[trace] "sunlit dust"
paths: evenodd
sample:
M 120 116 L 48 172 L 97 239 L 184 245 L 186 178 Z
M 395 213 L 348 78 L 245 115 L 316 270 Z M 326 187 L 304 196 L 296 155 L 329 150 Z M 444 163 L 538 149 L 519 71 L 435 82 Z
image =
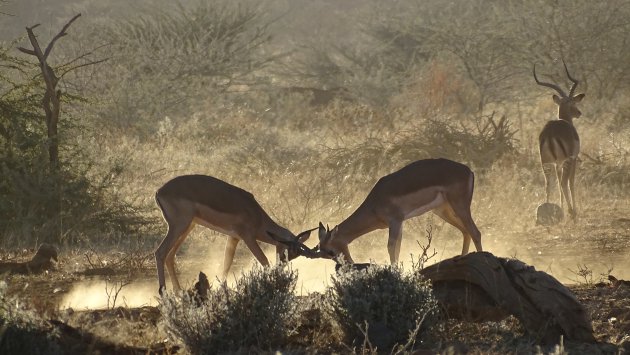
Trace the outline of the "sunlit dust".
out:
M 89 280 L 75 283 L 59 304 L 61 308 L 72 308 L 77 310 L 86 309 L 102 309 L 120 306 L 130 307 L 153 306 L 157 306 L 157 293 L 156 282 L 152 280 L 133 281 L 122 287 L 120 282 L 100 280 Z

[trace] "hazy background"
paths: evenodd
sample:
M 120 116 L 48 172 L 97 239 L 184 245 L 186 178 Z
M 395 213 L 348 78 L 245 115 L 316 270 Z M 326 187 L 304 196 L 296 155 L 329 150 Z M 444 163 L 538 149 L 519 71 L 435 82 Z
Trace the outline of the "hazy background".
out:
M 472 209 L 485 249 L 499 256 L 519 258 L 566 281 L 575 280 L 579 264 L 592 269 L 595 280 L 612 268 L 615 276 L 630 277 L 626 270 L 630 235 L 629 185 L 630 181 L 630 1 L 435 1 L 303 1 L 132 1 L 48 1 L 22 0 L 2 2 L 0 20 L 2 52 L 0 67 L 0 127 L 11 128 L 12 135 L 0 136 L 3 181 L 0 186 L 1 248 L 49 241 L 69 249 L 90 247 L 103 252 L 138 250 L 150 255 L 167 230 L 153 199 L 157 188 L 174 176 L 191 173 L 212 175 L 250 191 L 273 218 L 296 233 L 324 222 L 333 227 L 352 213 L 380 177 L 420 158 L 445 157 L 468 164 L 477 175 Z M 576 125 L 582 139 L 581 163 L 576 177 L 578 220 L 550 228 L 535 226 L 535 209 L 544 199 L 544 182 L 537 155 L 537 135 L 547 120 L 557 117 L 552 90 L 535 85 L 531 72 L 534 63 L 541 78 L 568 88 L 561 58 L 580 82 L 577 91 L 586 93 Z M 39 102 L 44 88 L 33 59 L 15 50 L 17 46 L 29 47 L 24 27 L 42 23 L 35 31 L 44 46 L 73 15 L 83 14 L 57 43 L 48 62 L 59 71 L 87 52 L 78 62 L 108 58 L 104 63 L 79 68 L 64 76 L 59 86 L 64 95 L 60 127 L 63 173 L 52 180 L 48 170 Z M 403 261 L 408 266 L 431 228 L 437 261 L 460 253 L 462 234 L 429 213 L 404 224 Z M 200 269 L 214 275 L 222 262 L 224 236 L 197 227 L 178 255 L 180 278 L 190 284 Z M 369 234 L 350 245 L 355 261 L 387 263 L 386 230 Z M 334 265 L 332 261 L 295 260 L 306 289 L 316 289 L 326 283 Z M 256 260 L 241 242 L 233 272 L 249 267 Z M 268 247 L 269 260 L 274 260 L 273 249 Z M 317 243 L 314 232 L 309 245 Z

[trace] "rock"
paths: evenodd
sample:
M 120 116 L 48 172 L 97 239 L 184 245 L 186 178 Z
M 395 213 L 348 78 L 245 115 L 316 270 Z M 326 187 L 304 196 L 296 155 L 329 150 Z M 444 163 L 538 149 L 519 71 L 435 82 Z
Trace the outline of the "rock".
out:
M 436 298 L 448 316 L 455 315 L 460 318 L 477 321 L 496 321 L 511 315 L 515 316 L 529 333 L 538 337 L 542 343 L 553 344 L 564 334 L 564 339 L 585 342 L 595 342 L 592 325 L 586 310 L 569 290 L 553 277 L 518 260 L 513 259 L 499 258 L 487 252 L 476 252 L 444 260 L 422 270 L 421 274 L 431 280 L 434 286 Z
M 542 204 L 537 207 L 536 216 L 536 225 L 550 226 L 555 225 L 559 223 L 564 220 L 564 214 L 562 208 L 556 204 L 546 202 Z

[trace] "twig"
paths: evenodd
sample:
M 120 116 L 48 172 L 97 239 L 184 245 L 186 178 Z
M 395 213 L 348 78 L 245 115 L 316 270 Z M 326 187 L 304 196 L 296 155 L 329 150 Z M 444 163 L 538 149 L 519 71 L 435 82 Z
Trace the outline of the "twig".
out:
M 432 240 L 433 238 L 432 234 L 433 226 L 429 225 L 426 230 L 427 236 L 427 242 L 426 246 L 421 244 L 420 241 L 416 241 L 422 251 L 421 255 L 419 257 L 418 261 L 418 265 L 419 269 L 423 269 L 426 262 L 437 255 L 435 247 L 429 256 L 429 250 L 431 247 Z
M 410 331 L 410 334 L 407 343 L 401 346 L 396 347 L 392 349 L 392 354 L 397 355 L 409 353 L 413 348 L 415 344 L 416 339 L 423 323 L 426 317 L 428 312 L 425 312 L 420 320 L 416 321 L 416 326 L 414 330 Z
M 107 309 L 111 309 L 115 308 L 116 302 L 120 293 L 123 288 L 131 283 L 130 276 L 124 280 L 118 281 L 114 281 L 114 282 L 111 288 L 107 287 L 109 286 L 108 280 L 105 281 L 105 291 L 107 295 Z
M 369 354 L 375 354 L 376 352 L 374 348 L 369 339 L 368 333 L 369 327 L 369 323 L 366 321 L 364 321 L 365 325 L 365 330 L 358 324 L 356 324 L 356 325 L 364 337 L 364 340 L 361 351 L 361 355 L 366 354 L 366 350 L 369 350 Z

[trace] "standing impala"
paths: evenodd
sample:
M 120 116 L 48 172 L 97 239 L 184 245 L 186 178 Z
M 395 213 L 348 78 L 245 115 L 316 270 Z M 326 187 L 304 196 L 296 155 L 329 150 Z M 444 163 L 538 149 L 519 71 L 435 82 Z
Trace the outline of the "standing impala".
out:
M 237 245 L 241 239 L 263 266 L 269 266 L 269 261 L 256 241 L 265 242 L 276 246 L 276 251 L 280 256 L 281 261 L 287 261 L 310 251 L 301 252 L 299 248 L 305 248 L 301 243 L 307 240 L 312 230 L 303 232 L 297 236 L 274 222 L 259 204 L 251 193 L 210 176 L 198 175 L 187 175 L 174 178 L 157 190 L 155 198 L 168 225 L 168 232 L 155 253 L 157 265 L 160 295 L 165 287 L 164 265 L 166 265 L 174 290 L 181 290 L 175 271 L 174 262 L 175 254 L 195 224 L 200 224 L 228 236 L 224 254 L 223 272 L 222 276 L 225 278 L 232 264 Z M 288 256 L 283 252 L 287 249 L 285 245 L 289 245 Z
M 398 263 L 402 237 L 402 225 L 404 220 L 432 211 L 441 218 L 461 231 L 464 237 L 462 254 L 468 253 L 471 238 L 477 251 L 482 251 L 481 235 L 472 218 L 470 209 L 474 186 L 474 174 L 467 166 L 447 159 L 428 159 L 414 162 L 396 172 L 383 177 L 377 182 L 364 201 L 349 217 L 331 230 L 326 230 L 320 222 L 319 231 L 319 253 L 321 257 L 335 258 L 342 253 L 347 262 L 353 263 L 348 246 L 354 240 L 367 233 L 377 229 L 389 228 L 388 250 L 391 264 Z
M 553 95 L 553 100 L 559 107 L 557 120 L 548 121 L 541 132 L 539 138 L 539 148 L 542 167 L 546 183 L 546 203 L 549 199 L 553 169 L 555 168 L 556 177 L 560 186 L 560 194 L 561 206 L 565 198 L 571 218 L 575 219 L 576 213 L 574 181 L 575 177 L 577 158 L 580 151 L 580 139 L 573 123 L 573 118 L 579 118 L 582 114 L 576 105 L 584 98 L 585 94 L 573 95 L 578 83 L 577 79 L 572 78 L 566 65 L 563 61 L 567 77 L 573 83 L 567 95 L 558 85 L 542 82 L 536 77 L 535 65 L 533 71 L 534 79 L 538 85 L 554 89 L 561 96 Z

